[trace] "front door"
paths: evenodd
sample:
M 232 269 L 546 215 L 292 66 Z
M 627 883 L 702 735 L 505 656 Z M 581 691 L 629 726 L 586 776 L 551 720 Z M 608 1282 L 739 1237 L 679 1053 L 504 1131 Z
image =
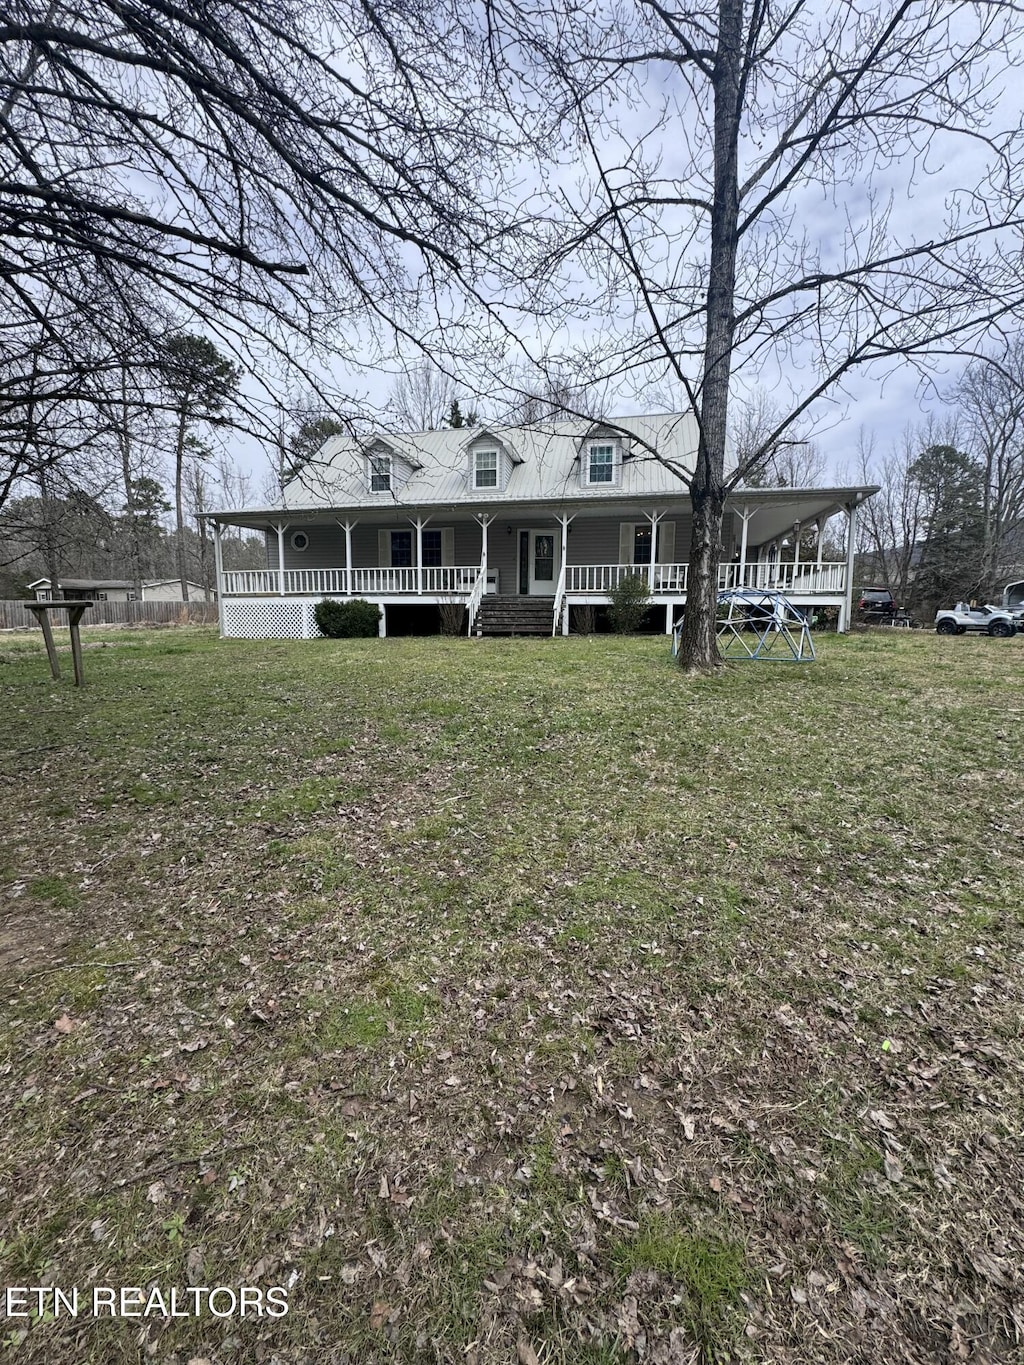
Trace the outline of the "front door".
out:
M 520 532 L 520 592 L 529 595 L 554 596 L 560 569 L 560 535 L 557 529 L 552 531 L 544 530 L 524 530 Z

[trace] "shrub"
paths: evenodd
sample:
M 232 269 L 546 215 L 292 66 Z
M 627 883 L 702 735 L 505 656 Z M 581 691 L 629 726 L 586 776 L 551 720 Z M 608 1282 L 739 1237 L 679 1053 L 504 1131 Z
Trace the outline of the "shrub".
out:
M 381 611 L 379 607 L 363 599 L 340 601 L 324 598 L 315 606 L 315 620 L 322 635 L 331 638 L 351 638 L 374 637 L 378 635 Z
M 456 636 L 461 635 L 465 617 L 465 605 L 461 599 L 440 602 L 439 606 L 440 628 L 442 636 Z
M 609 620 L 612 630 L 618 633 L 635 633 L 643 622 L 650 605 L 650 590 L 646 578 L 635 573 L 622 578 L 610 591 L 611 604 L 609 610 Z
M 584 604 L 584 605 L 572 608 L 572 621 L 577 633 L 583 635 L 590 635 L 596 633 L 597 621 L 597 607 L 592 604 Z

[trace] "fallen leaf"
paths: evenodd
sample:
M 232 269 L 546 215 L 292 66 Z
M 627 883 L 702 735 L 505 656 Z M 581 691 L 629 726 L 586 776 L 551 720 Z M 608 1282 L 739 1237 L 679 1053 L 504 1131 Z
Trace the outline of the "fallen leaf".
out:
M 387 1320 L 389 1312 L 389 1306 L 384 1300 L 374 1300 L 370 1314 L 370 1327 L 374 1330 L 379 1330 L 383 1327 Z
M 539 1365 L 539 1359 L 533 1347 L 525 1337 L 519 1337 L 517 1344 L 517 1354 L 520 1365 Z
M 892 1182 L 896 1183 L 902 1180 L 904 1172 L 901 1164 L 894 1154 L 886 1150 L 884 1158 L 884 1166 L 887 1179 Z
M 54 1026 L 55 1030 L 60 1033 L 66 1035 L 71 1034 L 79 1025 L 79 1021 L 74 1020 L 65 1012 L 55 1021 Z

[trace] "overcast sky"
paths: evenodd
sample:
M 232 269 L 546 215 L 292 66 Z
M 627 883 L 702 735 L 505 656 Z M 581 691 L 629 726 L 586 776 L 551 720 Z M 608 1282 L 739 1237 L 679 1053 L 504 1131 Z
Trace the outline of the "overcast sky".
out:
M 819 254 L 826 265 L 859 249 L 858 234 L 872 209 L 889 211 L 887 240 L 901 245 L 929 240 L 941 232 L 954 192 L 975 186 L 984 174 L 986 154 L 983 144 L 939 130 L 927 154 L 879 166 L 855 161 L 837 164 L 833 178 L 809 185 L 785 202 L 788 216 L 772 267 L 781 278 L 799 256 Z M 907 424 L 946 413 L 941 397 L 950 392 L 966 361 L 946 355 L 929 366 L 891 361 L 854 372 L 815 407 L 806 428 L 823 450 L 832 479 L 854 472 L 861 432 L 881 451 L 896 443 Z M 622 166 L 641 141 L 648 161 L 660 161 L 663 175 L 679 177 L 679 192 L 700 193 L 703 188 L 688 166 L 694 147 L 694 133 L 704 112 L 663 68 L 650 70 L 618 112 L 618 130 L 603 132 L 600 151 L 608 166 Z M 539 355 L 552 346 L 585 354 L 618 330 L 625 336 L 632 322 L 630 301 L 610 293 L 607 311 L 602 314 L 584 266 L 577 261 L 565 278 L 563 297 L 590 294 L 590 308 L 568 313 L 546 338 L 529 318 L 516 323 L 530 353 Z M 507 201 L 513 183 L 520 198 L 554 193 L 583 213 L 594 194 L 594 174 L 577 151 L 565 149 L 559 162 L 539 173 L 525 161 L 511 168 L 503 192 Z M 811 371 L 811 353 L 807 349 L 790 354 L 762 353 L 755 368 L 738 376 L 735 393 L 780 392 L 795 379 L 797 389 Z M 609 416 L 684 406 L 677 386 L 616 381 L 607 387 Z M 395 374 L 377 370 L 335 373 L 337 384 L 372 409 L 386 409 Z M 1021 122 L 1021 84 L 1012 71 L 994 91 L 994 124 L 1013 127 Z M 269 464 L 252 443 L 236 442 L 235 450 L 261 481 Z M 664 281 L 676 277 L 687 264 L 685 253 L 674 260 L 670 243 L 660 261 Z M 662 214 L 657 230 L 686 232 L 686 211 Z M 745 147 L 746 169 L 762 153 L 761 129 L 752 130 Z M 478 405 L 484 417 L 496 415 L 495 400 L 475 398 L 469 381 L 463 406 Z M 656 128 L 658 109 L 667 108 L 670 116 Z M 521 359 L 509 346 L 509 361 Z

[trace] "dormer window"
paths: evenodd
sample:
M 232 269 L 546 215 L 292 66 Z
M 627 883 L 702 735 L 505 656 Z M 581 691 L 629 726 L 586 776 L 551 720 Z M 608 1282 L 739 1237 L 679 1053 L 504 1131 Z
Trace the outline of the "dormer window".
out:
M 377 454 L 370 456 L 369 462 L 370 468 L 370 492 L 392 492 L 393 463 L 392 456 Z
M 590 443 L 587 452 L 587 483 L 591 485 L 612 484 L 615 480 L 615 447 L 613 443 Z
M 497 488 L 499 477 L 498 462 L 499 458 L 498 450 L 478 450 L 474 452 L 473 479 L 473 487 L 477 489 L 490 488 Z

